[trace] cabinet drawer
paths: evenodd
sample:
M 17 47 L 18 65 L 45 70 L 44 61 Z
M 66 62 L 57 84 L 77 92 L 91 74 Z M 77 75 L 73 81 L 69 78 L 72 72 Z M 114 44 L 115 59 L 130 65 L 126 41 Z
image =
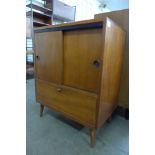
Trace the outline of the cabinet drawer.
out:
M 63 86 L 55 85 L 50 84 L 46 82 L 40 80 L 36 80 L 36 91 L 37 101 L 62 113 L 70 118 L 83 124 L 89 126 L 95 126 L 96 104 L 97 96 L 96 94 L 88 93 L 84 91 L 76 90 L 76 89 Z

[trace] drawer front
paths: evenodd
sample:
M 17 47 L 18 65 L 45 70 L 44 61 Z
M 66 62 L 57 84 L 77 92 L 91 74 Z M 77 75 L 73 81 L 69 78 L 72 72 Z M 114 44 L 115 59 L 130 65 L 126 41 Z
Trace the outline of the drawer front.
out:
M 62 86 L 52 85 L 43 81 L 39 80 L 36 80 L 36 91 L 37 101 L 60 112 L 74 120 L 79 122 L 85 125 L 90 126 L 95 126 L 96 104 L 97 97 L 95 94 L 89 93 L 66 87 Z

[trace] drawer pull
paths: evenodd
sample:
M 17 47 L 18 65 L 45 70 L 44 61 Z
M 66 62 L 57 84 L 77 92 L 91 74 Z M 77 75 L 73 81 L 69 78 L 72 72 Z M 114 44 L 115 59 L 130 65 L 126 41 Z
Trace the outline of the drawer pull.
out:
M 60 92 L 63 90 L 61 88 L 57 88 L 57 91 Z

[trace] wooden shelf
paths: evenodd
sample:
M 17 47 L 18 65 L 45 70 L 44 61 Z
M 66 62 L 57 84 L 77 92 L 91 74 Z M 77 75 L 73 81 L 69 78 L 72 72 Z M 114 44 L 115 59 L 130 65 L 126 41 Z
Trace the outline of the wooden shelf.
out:
M 51 19 L 51 16 L 40 12 L 38 12 L 34 10 L 33 9 L 31 13 L 31 11 L 26 12 L 27 17 L 28 16 L 32 16 L 31 15 L 33 12 L 33 17 L 39 18 L 50 19 Z
M 50 24 L 45 23 L 38 21 L 34 20 L 33 23 L 34 26 L 49 26 Z
M 43 12 L 50 13 L 51 15 L 52 11 L 52 10 L 48 8 L 41 6 L 38 5 L 34 3 L 32 3 L 32 9 L 35 9 Z M 30 3 L 26 5 L 27 7 L 31 8 L 31 3 Z

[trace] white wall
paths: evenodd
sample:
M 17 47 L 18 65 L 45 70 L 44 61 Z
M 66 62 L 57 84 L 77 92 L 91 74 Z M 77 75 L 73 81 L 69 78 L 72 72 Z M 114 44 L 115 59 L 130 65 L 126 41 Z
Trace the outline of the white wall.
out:
M 116 10 L 120 10 L 124 9 L 129 8 L 129 0 L 59 0 L 67 4 L 72 6 L 76 6 L 76 14 L 75 18 L 76 21 L 90 19 L 94 18 L 94 14 L 98 14 L 99 13 L 112 11 Z M 106 8 L 100 9 L 99 6 L 101 3 L 99 2 L 106 2 L 107 6 Z
M 76 17 L 75 15 L 76 20 L 75 18 L 76 21 L 88 19 L 92 19 L 94 18 L 94 14 L 100 13 L 101 11 L 98 6 L 99 6 L 100 3 L 96 0 L 60 0 L 63 2 L 67 4 L 72 6 L 76 6 Z

